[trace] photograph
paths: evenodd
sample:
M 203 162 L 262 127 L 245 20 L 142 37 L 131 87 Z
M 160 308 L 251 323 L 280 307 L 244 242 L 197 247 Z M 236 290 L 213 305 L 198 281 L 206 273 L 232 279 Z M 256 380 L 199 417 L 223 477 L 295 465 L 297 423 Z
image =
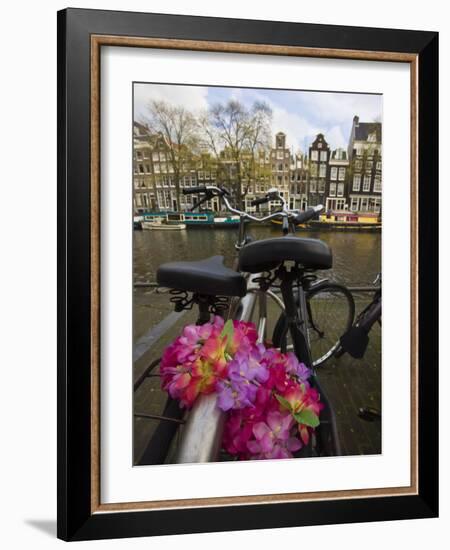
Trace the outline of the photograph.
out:
M 68 8 L 58 13 L 58 478 L 58 538 L 73 540 L 264 529 L 433 517 L 437 516 L 437 286 L 435 282 L 437 259 L 437 116 L 438 38 L 434 31 L 270 21 Z
M 381 328 L 383 205 L 383 94 L 317 90 L 234 87 L 136 81 L 132 83 L 132 167 L 127 184 L 132 195 L 133 253 L 133 360 L 133 466 L 169 464 L 314 458 L 382 454 L 382 345 Z

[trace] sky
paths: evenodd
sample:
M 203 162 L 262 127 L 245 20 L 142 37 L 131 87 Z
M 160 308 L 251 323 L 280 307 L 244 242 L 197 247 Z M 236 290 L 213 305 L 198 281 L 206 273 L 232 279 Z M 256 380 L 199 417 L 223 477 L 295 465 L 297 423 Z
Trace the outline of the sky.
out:
M 323 133 L 332 150 L 338 147 L 347 148 L 353 117 L 358 114 L 361 122 L 382 121 L 382 95 L 367 94 L 268 89 L 194 86 L 158 84 L 134 83 L 134 120 L 143 122 L 149 100 L 164 100 L 175 105 L 182 105 L 194 112 L 205 110 L 217 102 L 225 103 L 230 99 L 237 99 L 249 108 L 256 101 L 264 101 L 272 108 L 272 133 L 283 132 L 287 135 L 287 146 L 294 151 L 306 151 L 317 134 Z

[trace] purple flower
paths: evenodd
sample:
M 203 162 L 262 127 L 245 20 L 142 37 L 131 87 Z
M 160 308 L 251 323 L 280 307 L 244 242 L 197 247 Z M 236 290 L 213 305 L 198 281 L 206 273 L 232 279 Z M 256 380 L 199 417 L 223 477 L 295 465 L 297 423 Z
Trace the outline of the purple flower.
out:
M 216 390 L 218 394 L 218 405 L 221 410 L 226 411 L 233 409 L 241 409 L 245 407 L 252 406 L 256 396 L 257 387 L 244 378 L 238 378 L 234 379 L 227 379 L 219 380 L 216 387 Z
M 269 372 L 267 366 L 261 362 L 265 350 L 262 345 L 257 345 L 249 352 L 239 351 L 230 365 L 229 370 L 229 377 L 232 379 L 244 378 L 250 381 L 256 381 L 262 383 L 266 382 L 269 376 Z
M 294 353 L 288 352 L 286 355 L 286 371 L 288 374 L 296 376 L 301 382 L 306 382 L 311 375 L 310 369 L 303 363 L 300 363 Z

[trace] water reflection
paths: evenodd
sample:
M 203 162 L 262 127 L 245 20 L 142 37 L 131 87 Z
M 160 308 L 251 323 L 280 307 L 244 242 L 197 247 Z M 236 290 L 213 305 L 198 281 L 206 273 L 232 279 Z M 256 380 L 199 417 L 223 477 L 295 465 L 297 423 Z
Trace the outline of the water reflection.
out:
M 223 255 L 227 266 L 232 266 L 236 255 L 234 247 L 237 231 L 229 229 L 190 229 L 182 231 L 134 231 L 134 272 L 136 281 L 155 281 L 156 271 L 161 263 L 178 260 L 198 260 L 214 255 Z M 299 236 L 319 238 L 328 243 L 333 252 L 334 264 L 332 269 L 322 273 L 325 276 L 348 285 L 370 284 L 381 269 L 381 233 L 315 231 L 309 232 L 302 231 Z M 252 226 L 248 232 L 256 239 L 260 239 L 280 236 L 280 228 L 268 226 Z

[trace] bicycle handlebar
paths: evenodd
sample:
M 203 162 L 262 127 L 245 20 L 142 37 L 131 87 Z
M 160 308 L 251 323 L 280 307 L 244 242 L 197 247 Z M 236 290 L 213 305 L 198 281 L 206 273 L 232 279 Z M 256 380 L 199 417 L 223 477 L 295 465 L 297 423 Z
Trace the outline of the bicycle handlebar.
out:
M 295 215 L 293 221 L 298 224 L 307 222 L 313 218 L 319 213 L 323 210 L 323 205 L 317 205 L 319 206 L 312 207 L 307 210 L 303 212 L 301 212 Z
M 311 208 L 304 212 L 289 209 L 285 199 L 276 188 L 271 188 L 268 192 L 265 197 L 253 200 L 250 204 L 254 206 L 271 201 L 280 201 L 282 204 L 282 209 L 266 216 L 260 217 L 254 216 L 246 212 L 241 211 L 231 206 L 227 196 L 229 194 L 227 190 L 223 188 L 215 186 L 201 186 L 197 187 L 193 187 L 183 190 L 183 195 L 203 193 L 207 196 L 200 201 L 194 208 L 214 196 L 219 196 L 223 198 L 225 205 L 229 211 L 243 218 L 258 222 L 268 221 L 275 218 L 287 218 L 296 223 L 304 223 L 312 218 L 324 209 L 323 205 L 319 205 Z
M 202 193 L 206 193 L 208 190 L 206 186 L 196 186 L 198 187 L 193 187 L 181 190 L 183 191 L 181 192 L 185 195 Z

